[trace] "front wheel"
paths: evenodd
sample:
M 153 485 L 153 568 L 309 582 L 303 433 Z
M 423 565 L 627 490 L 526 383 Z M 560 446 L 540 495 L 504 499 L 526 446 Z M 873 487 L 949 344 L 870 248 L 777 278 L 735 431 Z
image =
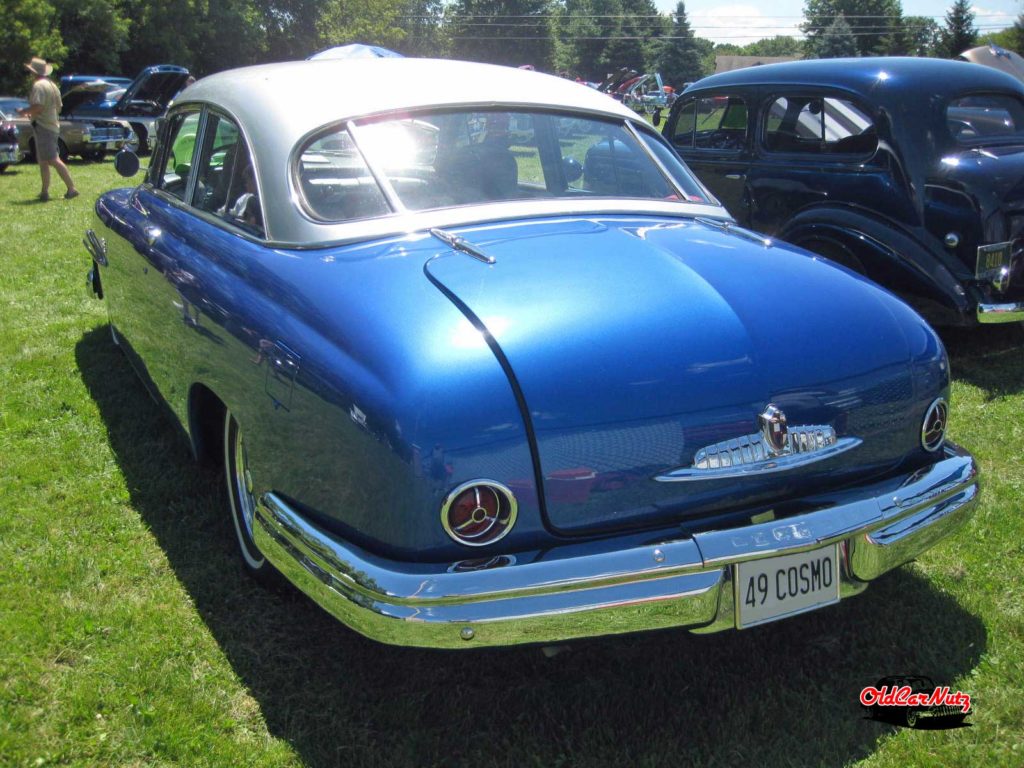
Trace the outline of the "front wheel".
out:
M 273 568 L 256 546 L 253 538 L 256 510 L 256 500 L 253 494 L 253 483 L 242 432 L 239 424 L 229 410 L 225 416 L 224 443 L 224 461 L 230 510 L 239 550 L 243 563 L 248 572 L 259 577 L 268 577 Z

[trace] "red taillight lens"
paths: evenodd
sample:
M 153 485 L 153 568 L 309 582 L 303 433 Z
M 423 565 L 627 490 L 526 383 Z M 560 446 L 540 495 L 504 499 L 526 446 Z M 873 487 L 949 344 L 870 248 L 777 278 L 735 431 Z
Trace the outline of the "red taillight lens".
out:
M 516 519 L 517 504 L 511 491 L 501 484 L 486 480 L 478 480 L 460 485 L 447 496 L 442 507 L 442 524 L 445 530 L 455 541 L 468 546 L 483 546 L 499 540 L 510 531 Z

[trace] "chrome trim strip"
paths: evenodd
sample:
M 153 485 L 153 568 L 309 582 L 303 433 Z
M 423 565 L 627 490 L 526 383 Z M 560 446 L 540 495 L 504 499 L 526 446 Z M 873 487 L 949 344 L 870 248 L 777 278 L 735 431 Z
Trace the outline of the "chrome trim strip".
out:
M 429 230 L 430 234 L 439 239 L 454 250 L 464 253 L 486 264 L 491 265 L 496 263 L 495 257 L 488 255 L 464 238 L 436 227 Z
M 748 435 L 723 444 L 723 451 L 716 453 L 709 450 L 718 446 L 711 446 L 698 452 L 694 460 L 694 466 L 678 468 L 652 478 L 658 482 L 689 482 L 703 480 L 718 480 L 751 477 L 793 470 L 833 458 L 860 445 L 862 440 L 855 437 L 840 438 L 833 444 L 820 449 L 801 449 L 775 457 L 769 456 L 764 447 L 760 435 Z M 744 463 L 730 463 L 734 452 L 751 455 Z M 722 466 L 714 466 L 716 459 Z
M 767 249 L 773 246 L 773 239 L 763 235 L 741 227 L 736 226 L 733 222 L 726 220 L 713 219 L 703 216 L 698 216 L 694 219 L 700 223 L 740 237 L 747 240 L 761 245 Z
M 478 570 L 453 570 L 450 563 L 397 562 L 374 556 L 314 525 L 273 492 L 262 495 L 257 506 L 253 537 L 261 552 L 294 584 L 346 625 L 376 640 L 400 645 L 455 648 L 544 642 L 679 626 L 704 634 L 736 626 L 731 567 L 734 563 L 809 550 L 835 543 L 840 547 L 842 597 L 862 592 L 865 582 L 915 557 L 966 520 L 978 499 L 977 467 L 969 454 L 947 442 L 941 460 L 906 477 L 876 483 L 854 499 L 849 490 L 814 498 L 818 510 L 781 520 L 640 545 L 623 545 L 614 540 L 565 544 L 538 553 L 518 553 L 503 566 Z
M 977 318 L 980 323 L 987 324 L 1018 322 L 1024 321 L 1024 301 L 994 304 L 990 303 L 979 303 L 977 310 Z

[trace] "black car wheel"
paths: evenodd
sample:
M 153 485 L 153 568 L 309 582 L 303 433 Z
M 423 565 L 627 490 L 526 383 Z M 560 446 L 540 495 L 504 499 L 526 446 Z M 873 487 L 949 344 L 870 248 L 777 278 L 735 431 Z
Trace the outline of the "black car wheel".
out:
M 252 492 L 253 484 L 241 428 L 231 412 L 225 412 L 224 445 L 224 461 L 230 510 L 240 555 L 244 566 L 249 573 L 262 578 L 268 577 L 273 571 L 272 567 L 257 547 L 253 538 L 253 529 L 256 513 L 256 500 Z
M 62 139 L 58 139 L 58 152 L 59 158 L 62 162 L 66 163 L 70 156 L 68 148 L 66 144 Z
M 911 728 L 915 727 L 919 717 L 919 711 L 909 708 L 904 712 L 904 722 L 906 726 Z

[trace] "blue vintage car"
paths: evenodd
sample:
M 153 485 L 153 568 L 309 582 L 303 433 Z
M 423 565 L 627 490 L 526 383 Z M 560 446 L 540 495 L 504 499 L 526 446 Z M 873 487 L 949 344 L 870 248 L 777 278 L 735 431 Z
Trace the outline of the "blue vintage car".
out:
M 68 116 L 73 118 L 92 117 L 114 118 L 128 122 L 135 133 L 141 152 L 149 151 L 151 140 L 155 135 L 157 122 L 165 113 L 169 104 L 190 78 L 189 70 L 175 65 L 155 65 L 143 69 L 127 86 L 112 87 L 112 78 L 99 78 L 88 82 L 75 84 L 65 99 Z
M 689 166 L 742 224 L 826 256 L 893 289 L 936 325 L 1024 321 L 1024 83 L 1000 71 L 964 62 L 908 58 L 863 58 L 790 62 L 737 70 L 705 78 L 687 89 L 674 106 L 663 132 Z
M 154 394 L 168 404 L 200 459 L 222 462 L 241 559 L 253 575 L 282 574 L 347 625 L 385 643 L 451 648 L 541 642 L 675 626 L 706 632 L 754 625 L 836 603 L 936 543 L 966 520 L 978 497 L 976 466 L 968 454 L 945 439 L 950 370 L 942 343 L 921 317 L 891 294 L 831 262 L 741 229 L 684 167 L 661 136 L 632 111 L 592 89 L 534 72 L 460 62 L 393 59 L 281 63 L 220 73 L 188 87 L 170 110 L 144 182 L 101 195 L 87 236 L 93 289 L 107 302 L 113 335 Z M 128 174 L 134 157 L 122 153 L 116 164 Z

